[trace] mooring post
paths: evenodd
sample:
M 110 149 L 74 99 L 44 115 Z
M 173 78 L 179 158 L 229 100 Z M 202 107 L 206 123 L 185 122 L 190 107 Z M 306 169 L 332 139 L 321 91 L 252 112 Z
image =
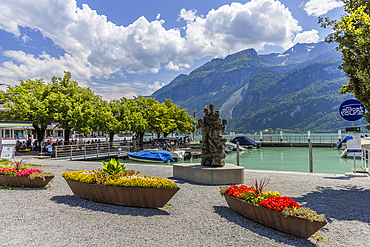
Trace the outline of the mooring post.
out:
M 262 131 L 260 131 L 260 141 L 262 142 L 263 137 L 262 136 Z
M 283 131 L 280 131 L 280 140 L 282 143 L 283 139 Z
M 356 154 L 354 151 L 353 155 L 354 153 L 354 174 L 356 174 Z
M 312 142 L 309 142 L 309 161 L 310 173 L 313 173 L 313 164 L 312 149 Z
M 338 130 L 338 142 L 342 141 L 341 140 L 341 130 Z
M 239 166 L 239 142 L 236 142 L 237 148 L 237 166 Z

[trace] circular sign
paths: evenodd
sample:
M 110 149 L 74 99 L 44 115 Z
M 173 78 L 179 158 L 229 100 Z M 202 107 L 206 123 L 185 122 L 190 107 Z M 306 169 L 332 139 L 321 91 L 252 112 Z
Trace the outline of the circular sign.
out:
M 353 99 L 349 99 L 349 100 L 344 101 L 341 105 L 339 109 L 339 114 L 340 112 L 341 117 L 348 121 L 355 121 L 361 119 L 363 115 L 365 112 L 365 108 L 363 104 L 362 104 L 357 100 Z

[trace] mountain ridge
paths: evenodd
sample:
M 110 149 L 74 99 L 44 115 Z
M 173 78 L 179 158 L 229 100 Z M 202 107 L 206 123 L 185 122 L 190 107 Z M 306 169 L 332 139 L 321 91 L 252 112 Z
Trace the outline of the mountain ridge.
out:
M 199 113 L 212 102 L 220 111 L 221 117 L 229 119 L 228 131 L 251 132 L 269 128 L 295 129 L 328 132 L 344 128 L 346 121 L 341 119 L 336 108 L 344 100 L 351 96 L 338 94 L 339 87 L 347 82 L 346 76 L 338 67 L 341 63 L 341 53 L 335 50 L 335 45 L 319 42 L 320 43 L 298 44 L 279 54 L 275 53 L 259 55 L 254 49 L 248 49 L 229 55 L 224 58 L 215 58 L 194 70 L 188 75 L 179 75 L 167 85 L 153 93 L 152 96 L 162 103 L 167 97 L 171 99 L 182 108 L 186 108 L 191 113 L 194 109 Z

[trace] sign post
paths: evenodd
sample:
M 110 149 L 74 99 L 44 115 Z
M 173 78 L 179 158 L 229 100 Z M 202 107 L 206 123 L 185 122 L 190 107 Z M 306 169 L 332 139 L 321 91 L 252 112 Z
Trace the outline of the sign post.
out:
M 361 153 L 362 149 L 361 144 L 361 136 L 360 127 L 348 127 L 350 128 L 346 128 L 346 133 L 347 151 L 348 153 L 351 152 L 354 154 L 354 169 L 353 173 L 347 173 L 344 175 L 349 176 L 356 176 L 356 153 Z
M 6 146 L 4 145 L 2 146 L 1 159 L 6 159 L 11 160 L 13 156 L 15 146 Z
M 360 127 L 353 127 L 353 121 L 360 120 L 365 112 L 365 107 L 358 101 L 354 99 L 350 99 L 343 102 L 340 107 L 339 110 L 341 117 L 348 121 L 352 121 L 352 127 L 346 127 L 346 133 L 347 153 L 354 153 L 354 169 L 353 173 L 345 173 L 346 176 L 367 176 L 367 174 L 360 173 L 356 173 L 356 153 L 362 153 L 361 140 L 361 134 Z

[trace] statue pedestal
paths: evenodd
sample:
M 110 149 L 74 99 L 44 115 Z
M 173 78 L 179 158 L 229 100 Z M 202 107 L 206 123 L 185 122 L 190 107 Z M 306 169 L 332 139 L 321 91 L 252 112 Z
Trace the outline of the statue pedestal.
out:
M 181 163 L 183 164 L 173 164 L 173 177 L 179 179 L 187 180 L 193 182 L 204 184 L 224 185 L 233 184 L 244 184 L 244 168 L 240 166 L 235 165 L 226 163 L 224 167 L 219 167 L 203 166 L 199 164 L 190 163 L 190 164 Z

